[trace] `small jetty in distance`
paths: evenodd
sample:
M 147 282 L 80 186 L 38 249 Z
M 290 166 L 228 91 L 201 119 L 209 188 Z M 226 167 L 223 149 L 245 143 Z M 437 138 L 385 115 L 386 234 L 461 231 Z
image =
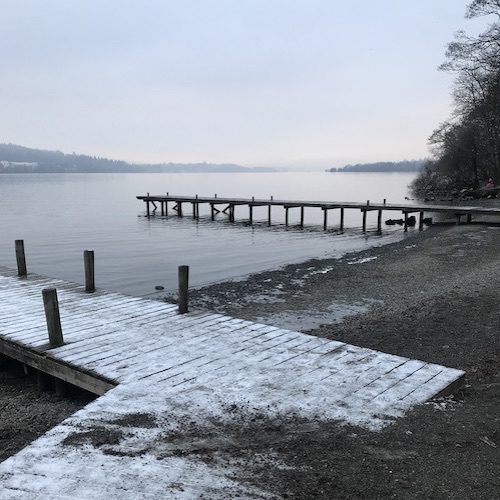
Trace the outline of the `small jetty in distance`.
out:
M 323 212 L 323 229 L 328 230 L 328 211 L 333 210 L 340 210 L 339 230 L 344 231 L 344 214 L 346 209 L 360 210 L 362 217 L 362 230 L 366 233 L 367 225 L 367 213 L 371 211 L 378 211 L 377 230 L 381 233 L 383 211 L 402 212 L 404 231 L 407 231 L 410 221 L 411 214 L 419 213 L 418 226 L 419 230 L 423 229 L 425 213 L 442 213 L 456 218 L 457 225 L 462 223 L 462 217 L 468 223 L 472 222 L 473 217 L 484 216 L 500 216 L 500 208 L 494 207 L 475 207 L 459 205 L 395 204 L 386 203 L 386 199 L 382 203 L 362 202 L 284 200 L 273 199 L 272 195 L 269 199 L 246 198 L 210 197 L 171 195 L 152 195 L 148 193 L 144 196 L 137 196 L 137 199 L 144 201 L 146 205 L 146 217 L 156 215 L 159 208 L 161 216 L 168 215 L 169 203 L 173 203 L 172 210 L 181 218 L 184 214 L 183 204 L 191 204 L 193 220 L 199 218 L 199 205 L 209 205 L 212 220 L 215 220 L 216 214 L 221 213 L 227 214 L 230 222 L 235 222 L 235 206 L 248 206 L 250 224 L 253 224 L 253 207 L 267 207 L 267 222 L 270 227 L 272 221 L 271 217 L 273 205 L 285 209 L 285 225 L 289 226 L 289 210 L 295 208 L 300 209 L 300 218 L 299 227 L 304 228 L 304 208 L 320 208 Z

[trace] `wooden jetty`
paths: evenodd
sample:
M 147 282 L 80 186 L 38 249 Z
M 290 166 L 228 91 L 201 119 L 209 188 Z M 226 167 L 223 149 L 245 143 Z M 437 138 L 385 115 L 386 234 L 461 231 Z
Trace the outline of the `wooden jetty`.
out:
M 377 211 L 377 231 L 382 232 L 382 215 L 383 211 L 401 212 L 404 219 L 403 223 L 404 231 L 408 230 L 410 214 L 418 214 L 418 225 L 419 231 L 423 229 L 425 214 L 434 213 L 445 214 L 456 218 L 457 225 L 461 223 L 464 216 L 467 223 L 472 223 L 473 217 L 484 216 L 500 216 L 500 208 L 477 207 L 453 205 L 435 205 L 421 204 L 415 205 L 401 204 L 379 203 L 372 203 L 368 199 L 366 203 L 354 202 L 321 201 L 275 200 L 272 196 L 268 199 L 258 199 L 254 197 L 250 199 L 241 198 L 213 197 L 186 196 L 162 195 L 152 195 L 148 194 L 144 196 L 137 196 L 137 199 L 144 201 L 146 205 L 146 213 L 147 217 L 157 214 L 157 210 L 163 216 L 168 215 L 170 201 L 173 205 L 171 209 L 181 218 L 184 214 L 183 204 L 191 204 L 193 218 L 198 219 L 200 215 L 199 205 L 208 205 L 210 209 L 211 219 L 215 220 L 216 214 L 221 213 L 227 214 L 229 221 L 235 222 L 235 206 L 247 206 L 249 211 L 248 219 L 250 224 L 254 223 L 253 211 L 254 207 L 267 207 L 267 225 L 271 225 L 272 206 L 282 207 L 285 211 L 285 225 L 289 226 L 289 209 L 299 209 L 300 213 L 299 227 L 304 228 L 304 214 L 305 208 L 320 208 L 323 212 L 323 229 L 328 230 L 328 214 L 330 210 L 340 210 L 339 225 L 340 232 L 344 230 L 345 209 L 360 210 L 362 217 L 362 230 L 366 233 L 367 225 L 367 212 Z
M 211 498 L 266 497 L 245 483 L 238 483 L 234 468 L 221 460 L 201 460 L 196 449 L 216 450 L 220 459 L 231 446 L 231 432 L 264 422 L 312 422 L 333 420 L 378 430 L 413 407 L 462 383 L 464 375 L 462 371 L 223 315 L 205 311 L 179 312 L 176 305 L 96 289 L 92 294 L 80 285 L 33 274 L 20 275 L 0 267 L 0 351 L 45 375 L 85 388 L 101 396 L 0 465 L 0 499 L 77 499 L 197 498 L 203 494 Z M 63 342 L 52 346 L 46 328 L 52 321 L 43 305 L 42 291 L 56 288 Z

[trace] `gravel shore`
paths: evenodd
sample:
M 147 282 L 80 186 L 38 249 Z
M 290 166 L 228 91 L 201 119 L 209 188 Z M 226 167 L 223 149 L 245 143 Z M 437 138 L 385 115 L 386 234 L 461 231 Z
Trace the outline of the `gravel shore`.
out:
M 337 423 L 271 422 L 256 423 L 252 435 L 241 438 L 241 445 L 225 451 L 248 472 L 238 479 L 256 484 L 279 498 L 437 498 L 486 499 L 499 498 L 500 484 L 500 353 L 498 292 L 500 284 L 500 227 L 483 225 L 432 227 L 422 233 L 415 233 L 400 242 L 335 259 L 316 260 L 250 276 L 243 280 L 213 285 L 191 292 L 192 307 L 200 307 L 380 350 L 467 370 L 467 387 L 460 394 L 420 406 L 381 432 L 373 433 Z M 24 386 L 8 370 L 0 378 L 0 460 L 5 458 L 80 406 L 84 402 L 62 400 L 50 395 L 37 395 L 32 385 Z M 214 452 L 211 459 L 225 460 Z

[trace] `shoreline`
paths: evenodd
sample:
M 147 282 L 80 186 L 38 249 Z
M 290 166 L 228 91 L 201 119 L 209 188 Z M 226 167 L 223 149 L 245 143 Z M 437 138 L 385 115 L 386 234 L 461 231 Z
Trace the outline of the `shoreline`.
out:
M 500 227 L 483 225 L 432 227 L 398 242 L 345 255 L 338 259 L 318 259 L 252 275 L 243 280 L 215 284 L 191 292 L 191 305 L 236 316 L 286 327 L 303 324 L 299 331 L 466 370 L 468 388 L 455 397 L 440 399 L 416 408 L 387 428 L 376 433 L 348 427 L 337 422 L 277 422 L 253 423 L 248 430 L 256 437 L 246 436 L 230 450 L 213 450 L 211 455 L 230 464 L 236 459 L 242 466 L 237 479 L 258 486 L 279 498 L 426 498 L 433 497 L 494 498 L 500 486 L 497 472 L 500 462 L 498 457 L 500 413 L 500 356 L 498 294 L 500 283 Z M 4 404 L 0 424 L 7 438 L 0 441 L 3 459 L 15 452 L 63 418 L 77 409 L 77 403 L 61 405 L 60 413 L 54 409 L 59 398 L 50 394 L 37 396 L 34 386 L 22 388 L 18 380 L 9 390 L 9 381 L 2 378 L 0 388 Z M 36 418 L 29 414 L 36 402 Z

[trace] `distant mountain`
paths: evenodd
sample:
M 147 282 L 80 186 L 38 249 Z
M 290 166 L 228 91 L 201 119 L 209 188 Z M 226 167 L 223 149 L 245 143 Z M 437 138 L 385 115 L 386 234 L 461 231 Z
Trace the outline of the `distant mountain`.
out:
M 382 162 L 359 164 L 349 165 L 339 168 L 333 168 L 326 170 L 332 172 L 416 172 L 420 171 L 427 160 L 403 160 L 405 161 L 393 162 Z
M 123 161 L 78 154 L 67 154 L 57 151 L 34 149 L 12 144 L 0 144 L 0 173 L 167 173 L 171 172 L 200 173 L 207 172 L 211 173 L 222 172 L 269 172 L 274 170 L 262 167 L 248 168 L 233 164 L 213 164 L 205 163 L 183 164 L 174 163 L 144 164 L 130 163 Z

